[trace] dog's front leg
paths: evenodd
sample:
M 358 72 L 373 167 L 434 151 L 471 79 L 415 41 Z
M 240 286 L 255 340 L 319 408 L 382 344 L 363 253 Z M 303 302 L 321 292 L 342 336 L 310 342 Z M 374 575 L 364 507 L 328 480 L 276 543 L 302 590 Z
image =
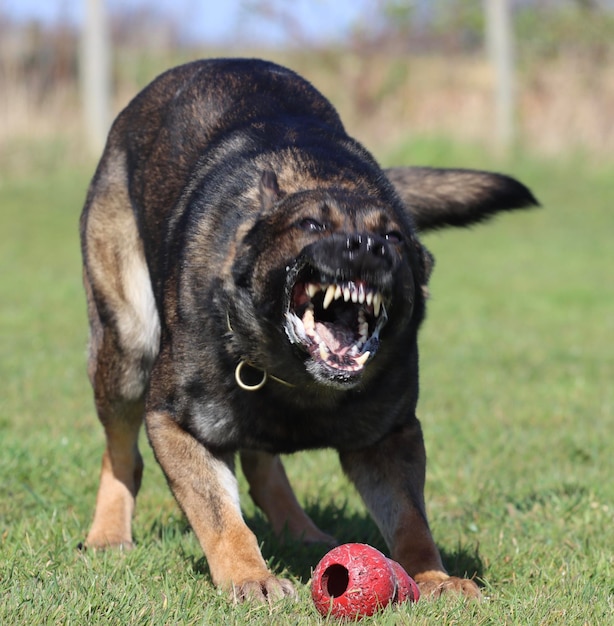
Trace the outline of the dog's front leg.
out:
M 151 412 L 146 415 L 147 432 L 157 459 L 166 475 L 170 488 L 188 519 L 204 551 L 214 583 L 231 592 L 236 600 L 272 601 L 296 593 L 290 581 L 277 579 L 268 569 L 259 549 L 256 538 L 246 525 L 241 515 L 237 482 L 232 469 L 233 461 L 231 455 L 222 456 L 214 454 L 173 421 L 169 414 L 162 412 Z
M 347 475 L 354 482 L 390 549 L 392 558 L 400 563 L 416 581 L 424 594 L 437 596 L 446 591 L 457 591 L 469 597 L 480 597 L 480 592 L 474 581 L 449 576 L 443 566 L 439 552 L 430 533 L 426 516 L 423 492 L 424 488 L 426 459 L 421 428 L 418 420 L 414 419 L 403 428 L 390 434 L 377 444 L 363 450 L 340 453 L 341 463 Z

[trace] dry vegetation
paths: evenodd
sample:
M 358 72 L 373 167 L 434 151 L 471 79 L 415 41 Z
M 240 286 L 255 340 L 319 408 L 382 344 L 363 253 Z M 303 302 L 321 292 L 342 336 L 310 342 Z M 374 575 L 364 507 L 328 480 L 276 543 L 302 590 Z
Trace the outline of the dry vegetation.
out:
M 346 53 L 327 63 L 308 58 L 298 59 L 293 66 L 303 70 L 340 108 L 349 126 L 371 145 L 381 143 L 392 144 L 412 135 L 433 134 L 488 144 L 492 140 L 494 121 L 492 69 L 484 58 L 474 56 L 454 57 L 392 57 L 388 55 L 363 57 Z M 518 106 L 518 139 L 521 144 L 543 154 L 558 155 L 574 150 L 581 149 L 601 155 L 614 155 L 614 64 L 595 66 L 574 56 L 543 62 L 521 70 L 517 78 Z
M 287 64 L 306 76 L 337 105 L 349 130 L 380 155 L 413 137 L 433 135 L 488 145 L 494 135 L 493 71 L 479 47 L 462 51 L 456 48 L 433 54 L 433 46 L 420 52 L 399 49 L 398 39 L 387 46 L 385 36 L 374 42 L 350 41 L 343 48 L 255 51 L 230 46 L 221 50 L 181 48 L 170 33 L 160 32 L 157 39 L 130 38 L 130 31 L 125 28 L 114 50 L 114 81 L 116 113 L 143 86 L 167 67 L 194 58 L 222 55 L 258 55 Z M 517 139 L 520 146 L 546 156 L 562 156 L 579 151 L 602 159 L 614 154 L 614 66 L 611 42 L 599 48 L 599 54 L 586 54 L 573 47 L 559 46 L 554 53 L 522 53 L 532 45 L 518 41 L 517 100 Z M 22 146 L 38 139 L 55 139 L 70 147 L 69 154 L 82 158 L 83 125 L 79 102 L 76 35 L 67 27 L 58 25 L 47 31 L 35 26 L 18 32 L 5 26 L 0 35 L 0 168 L 23 166 Z

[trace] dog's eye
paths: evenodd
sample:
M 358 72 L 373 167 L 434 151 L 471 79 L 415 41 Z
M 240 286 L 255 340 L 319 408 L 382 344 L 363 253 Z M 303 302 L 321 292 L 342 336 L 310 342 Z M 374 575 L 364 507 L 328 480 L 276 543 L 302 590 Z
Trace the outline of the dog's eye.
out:
M 387 241 L 393 244 L 399 244 L 403 241 L 403 237 L 401 233 L 398 231 L 392 231 L 390 232 L 385 234 L 384 237 Z
M 306 231 L 315 233 L 318 232 L 322 232 L 326 229 L 326 225 L 312 218 L 303 218 L 298 224 L 301 229 Z

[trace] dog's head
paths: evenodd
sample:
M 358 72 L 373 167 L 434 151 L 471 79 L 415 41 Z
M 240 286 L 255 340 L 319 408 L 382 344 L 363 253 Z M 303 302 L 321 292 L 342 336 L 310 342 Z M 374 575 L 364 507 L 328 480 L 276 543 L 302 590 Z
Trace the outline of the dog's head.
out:
M 326 187 L 286 194 L 278 185 L 276 176 L 267 170 L 260 181 L 261 216 L 242 243 L 248 251 L 234 269 L 235 284 L 249 293 L 250 304 L 243 307 L 244 316 L 253 305 L 253 316 L 267 335 L 268 354 L 255 355 L 254 359 L 263 370 L 272 361 L 294 381 L 299 372 L 320 384 L 335 388 L 348 389 L 360 384 L 383 346 L 398 348 L 397 344 L 412 327 L 411 321 L 422 316 L 422 287 L 427 282 L 430 257 L 418 242 L 404 214 L 376 196 L 336 187 Z
M 273 171 L 259 172 L 253 195 L 253 220 L 235 243 L 232 270 L 234 316 L 238 331 L 234 345 L 247 361 L 268 372 L 280 372 L 293 381 L 312 381 L 330 388 L 350 389 L 381 370 L 407 373 L 410 367 L 417 373 L 415 335 L 424 313 L 426 287 L 434 261 L 415 233 L 450 225 L 465 226 L 488 219 L 496 213 L 537 205 L 537 201 L 524 185 L 504 175 L 480 171 L 419 168 L 395 168 L 359 181 L 351 173 L 328 184 L 299 179 L 292 168 L 287 168 L 280 185 Z

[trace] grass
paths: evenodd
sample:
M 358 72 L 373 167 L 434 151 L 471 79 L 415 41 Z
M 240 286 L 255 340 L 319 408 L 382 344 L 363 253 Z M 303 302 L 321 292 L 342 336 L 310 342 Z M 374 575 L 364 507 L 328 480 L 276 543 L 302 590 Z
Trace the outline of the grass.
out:
M 424 239 L 437 258 L 428 319 L 422 333 L 422 394 L 419 408 L 429 452 L 427 498 L 432 528 L 450 570 L 483 578 L 487 600 L 478 605 L 453 598 L 384 612 L 365 624 L 606 624 L 614 611 L 614 490 L 611 441 L 614 424 L 614 358 L 610 342 L 614 336 L 614 288 L 611 258 L 614 192 L 613 167 L 590 168 L 581 162 L 554 165 L 520 157 L 503 164 L 476 150 L 431 140 L 400 147 L 388 160 L 509 169 L 533 188 L 545 208 L 502 218 L 470 231 L 447 231 Z M 60 152 L 53 158 L 36 153 L 36 170 L 0 180 L 0 437 L 0 624 L 320 624 L 311 603 L 307 581 L 323 549 L 279 544 L 249 500 L 241 480 L 246 518 L 256 531 L 272 567 L 297 581 L 300 600 L 269 607 L 231 606 L 212 588 L 205 560 L 194 537 L 177 508 L 146 444 L 142 445 L 147 466 L 135 520 L 136 549 L 127 553 L 93 554 L 77 550 L 91 519 L 103 442 L 85 373 L 86 316 L 81 283 L 76 223 L 93 164 L 67 167 Z M 318 524 L 344 541 L 364 541 L 386 549 L 356 495 L 340 473 L 334 453 L 324 451 L 288 457 L 286 466 L 299 497 Z

